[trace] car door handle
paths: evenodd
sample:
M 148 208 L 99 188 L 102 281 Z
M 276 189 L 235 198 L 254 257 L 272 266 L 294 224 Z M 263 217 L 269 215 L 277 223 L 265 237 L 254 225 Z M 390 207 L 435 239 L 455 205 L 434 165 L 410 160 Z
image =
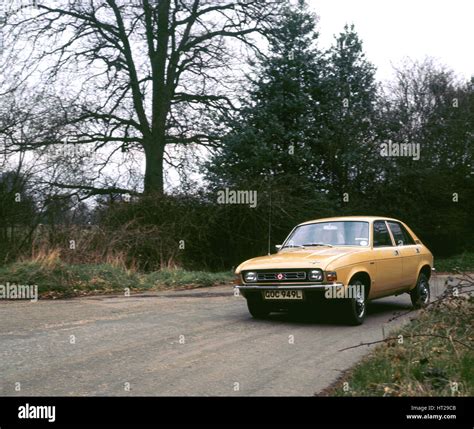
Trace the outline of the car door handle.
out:
M 418 253 L 420 253 L 420 249 L 418 248 L 416 248 L 416 253 L 420 254 Z
M 399 251 L 398 250 L 394 250 L 394 255 L 397 256 L 399 255 Z

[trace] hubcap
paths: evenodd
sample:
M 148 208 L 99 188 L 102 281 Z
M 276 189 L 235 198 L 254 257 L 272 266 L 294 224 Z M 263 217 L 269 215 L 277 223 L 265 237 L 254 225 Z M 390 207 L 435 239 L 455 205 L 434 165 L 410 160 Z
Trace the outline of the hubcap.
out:
M 426 282 L 421 282 L 420 285 L 420 301 L 425 304 L 428 302 L 429 296 L 429 290 L 427 285 Z
M 359 292 L 356 298 L 355 297 L 356 312 L 358 317 L 360 317 L 364 314 L 365 310 L 365 301 L 364 294 Z

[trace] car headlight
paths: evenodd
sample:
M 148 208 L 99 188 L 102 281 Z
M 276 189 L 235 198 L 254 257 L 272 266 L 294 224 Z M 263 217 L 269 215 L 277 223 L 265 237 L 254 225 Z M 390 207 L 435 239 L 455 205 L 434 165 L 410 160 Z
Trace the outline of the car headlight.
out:
M 309 280 L 320 281 L 324 280 L 323 279 L 323 274 L 322 270 L 317 269 L 315 270 L 310 270 L 309 273 Z
M 255 272 L 246 272 L 244 276 L 244 280 L 247 282 L 253 282 L 257 280 L 257 273 Z

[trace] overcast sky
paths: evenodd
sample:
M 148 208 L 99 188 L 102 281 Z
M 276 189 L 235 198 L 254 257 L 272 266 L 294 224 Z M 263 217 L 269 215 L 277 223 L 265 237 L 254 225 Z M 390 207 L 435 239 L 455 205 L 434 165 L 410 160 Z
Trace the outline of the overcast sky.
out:
M 307 0 L 309 7 L 319 15 L 320 42 L 322 47 L 328 47 L 333 41 L 333 35 L 341 31 L 345 23 L 353 23 L 364 44 L 364 49 L 368 59 L 377 67 L 377 80 L 385 80 L 391 78 L 392 68 L 391 63 L 396 65 L 405 57 L 422 60 L 425 56 L 434 57 L 441 63 L 446 65 L 462 78 L 469 79 L 474 73 L 474 0 L 312 0 Z

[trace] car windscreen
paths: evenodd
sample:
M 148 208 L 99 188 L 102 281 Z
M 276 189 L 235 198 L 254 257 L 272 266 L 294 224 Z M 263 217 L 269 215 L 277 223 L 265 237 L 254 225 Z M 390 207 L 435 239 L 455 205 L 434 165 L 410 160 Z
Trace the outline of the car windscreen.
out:
M 345 246 L 369 246 L 369 223 L 362 221 L 336 221 L 334 222 L 323 222 L 307 224 L 299 226 L 294 230 L 285 243 L 285 247 L 320 245 Z

